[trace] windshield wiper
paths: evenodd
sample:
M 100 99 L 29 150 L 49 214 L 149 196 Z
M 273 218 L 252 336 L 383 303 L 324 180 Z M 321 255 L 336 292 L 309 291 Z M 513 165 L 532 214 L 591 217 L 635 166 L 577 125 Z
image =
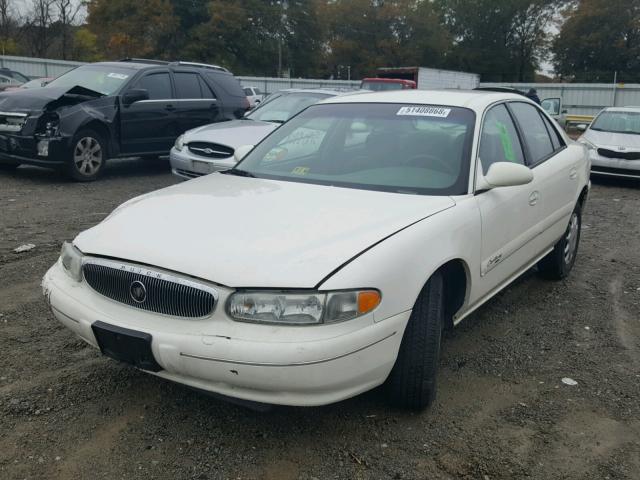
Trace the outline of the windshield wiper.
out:
M 257 177 L 253 174 L 247 171 L 233 168 L 235 169 L 231 169 L 224 171 L 223 171 L 219 173 L 230 175 L 240 176 L 243 177 L 255 178 Z
M 261 120 L 264 122 L 276 123 L 281 124 L 285 123 L 285 120 L 282 120 L 271 119 L 267 120 Z

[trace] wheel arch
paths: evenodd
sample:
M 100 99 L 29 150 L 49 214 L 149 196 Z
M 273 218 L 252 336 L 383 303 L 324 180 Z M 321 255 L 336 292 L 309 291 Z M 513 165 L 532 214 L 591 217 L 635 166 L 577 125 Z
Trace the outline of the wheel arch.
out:
M 106 144 L 107 152 L 107 157 L 108 157 L 115 153 L 113 145 L 113 135 L 109 126 L 102 122 L 96 119 L 93 119 L 83 124 L 78 128 L 76 132 L 86 129 L 94 130 L 95 131 L 102 136 Z
M 580 209 L 582 210 L 585 206 L 588 195 L 589 190 L 588 186 L 584 186 L 578 197 L 578 205 L 580 205 Z
M 445 328 L 449 329 L 453 328 L 455 315 L 466 303 L 469 295 L 471 278 L 468 264 L 462 258 L 454 258 L 446 262 L 436 269 L 434 273 L 438 272 L 443 276 L 444 290 Z

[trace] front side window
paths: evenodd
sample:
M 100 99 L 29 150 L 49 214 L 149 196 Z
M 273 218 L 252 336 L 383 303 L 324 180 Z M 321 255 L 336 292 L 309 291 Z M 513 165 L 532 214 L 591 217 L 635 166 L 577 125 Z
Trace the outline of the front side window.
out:
M 560 106 L 561 102 L 560 98 L 550 98 L 542 101 L 541 105 L 544 110 L 550 115 L 554 116 L 560 114 Z
M 299 182 L 402 193 L 433 195 L 451 195 L 466 194 L 468 189 L 469 162 L 475 119 L 475 114 L 470 110 L 458 107 L 418 105 L 349 103 L 313 105 L 275 131 L 254 149 L 237 167 L 237 174 Z
M 537 108 L 530 104 L 519 102 L 512 102 L 510 106 L 518 123 L 521 127 L 523 132 L 524 140 L 528 148 L 530 156 L 530 163 L 534 165 L 542 161 L 554 152 L 554 148 L 549 133 Z
M 156 100 L 169 99 L 173 97 L 171 89 L 171 84 L 169 74 L 168 72 L 164 73 L 155 73 L 147 75 L 138 82 L 138 88 L 145 89 L 148 91 L 150 101 L 151 100 Z
M 105 95 L 110 95 L 119 91 L 130 79 L 135 74 L 135 70 L 124 68 L 108 66 L 92 65 L 81 66 L 66 73 L 52 81 L 47 85 L 53 87 L 66 87 L 70 89 L 76 86 L 80 86 Z
M 522 147 L 515 127 L 511 117 L 504 104 L 492 107 L 485 117 L 484 123 L 480 140 L 480 145 L 479 154 L 484 174 L 486 174 L 493 163 L 500 162 L 509 162 L 524 165 L 524 157 Z
M 622 111 L 604 111 L 595 119 L 590 128 L 592 130 L 617 133 L 630 134 L 640 134 L 640 112 Z

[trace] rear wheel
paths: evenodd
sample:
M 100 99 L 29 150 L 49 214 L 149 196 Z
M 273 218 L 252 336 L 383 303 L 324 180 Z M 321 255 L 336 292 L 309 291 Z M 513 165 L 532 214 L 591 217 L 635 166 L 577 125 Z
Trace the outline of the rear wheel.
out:
M 567 229 L 564 235 L 556 244 L 551 252 L 538 263 L 538 270 L 543 277 L 554 280 L 559 280 L 565 278 L 570 272 L 575 262 L 578 250 L 581 231 L 581 207 L 579 203 L 575 208 L 571 215 Z
M 90 129 L 84 129 L 76 133 L 72 140 L 70 156 L 67 160 L 66 167 L 67 174 L 74 180 L 82 182 L 86 182 L 96 180 L 103 171 L 107 157 L 106 142 L 100 134 Z
M 444 298 L 443 279 L 441 274 L 437 272 L 430 279 L 418 297 L 405 330 L 396 362 L 387 381 L 388 392 L 392 403 L 402 408 L 417 409 L 422 409 L 430 405 L 436 397 L 437 384 L 436 382 L 439 363 L 441 339 L 444 320 Z

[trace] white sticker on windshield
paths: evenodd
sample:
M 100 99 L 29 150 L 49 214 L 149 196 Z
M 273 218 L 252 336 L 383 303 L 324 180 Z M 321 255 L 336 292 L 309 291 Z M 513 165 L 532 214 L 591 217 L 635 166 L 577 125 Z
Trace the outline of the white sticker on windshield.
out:
M 400 108 L 396 115 L 399 116 L 417 116 L 436 117 L 445 118 L 449 116 L 452 109 L 448 108 L 425 106 L 407 106 Z
M 129 75 L 118 73 L 109 73 L 107 76 L 111 78 L 119 79 L 120 80 L 124 80 L 128 78 L 129 76 Z

